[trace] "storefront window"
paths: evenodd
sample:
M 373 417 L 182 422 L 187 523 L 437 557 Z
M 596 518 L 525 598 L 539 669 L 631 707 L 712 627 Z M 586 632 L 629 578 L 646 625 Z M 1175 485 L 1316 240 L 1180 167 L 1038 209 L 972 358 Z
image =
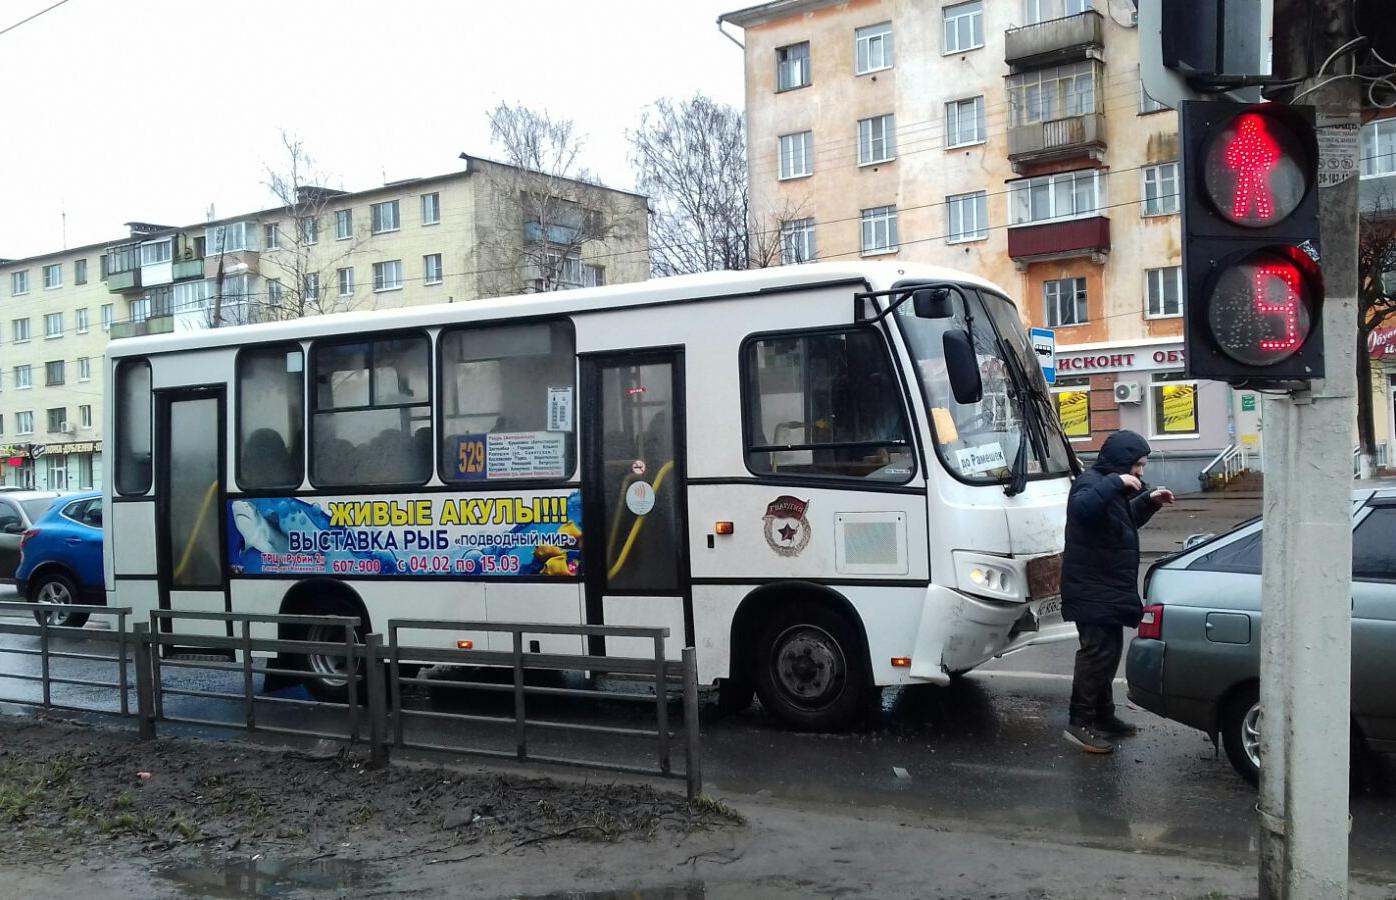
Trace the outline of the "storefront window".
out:
M 1073 440 L 1088 439 L 1092 434 L 1089 379 L 1085 378 L 1058 379 L 1053 391 L 1056 411 L 1064 433 L 1069 438 Z
M 1182 372 L 1154 373 L 1150 387 L 1150 399 L 1153 433 L 1154 437 L 1196 436 L 1198 432 L 1197 382 L 1186 380 Z

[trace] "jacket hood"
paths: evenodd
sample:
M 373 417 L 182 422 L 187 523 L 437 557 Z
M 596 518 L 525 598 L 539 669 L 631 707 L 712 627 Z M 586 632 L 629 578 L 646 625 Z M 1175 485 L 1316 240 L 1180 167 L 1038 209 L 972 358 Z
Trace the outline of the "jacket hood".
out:
M 1150 446 L 1142 436 L 1129 430 L 1120 430 L 1111 435 L 1101 447 L 1093 467 L 1100 472 L 1122 474 L 1127 473 L 1136 462 L 1151 452 Z

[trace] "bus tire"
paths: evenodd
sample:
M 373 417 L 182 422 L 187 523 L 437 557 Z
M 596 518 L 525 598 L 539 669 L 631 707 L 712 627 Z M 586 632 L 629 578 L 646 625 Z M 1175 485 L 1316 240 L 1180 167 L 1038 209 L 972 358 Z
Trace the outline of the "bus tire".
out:
M 764 707 L 789 727 L 804 731 L 838 731 L 854 726 L 865 711 L 865 700 L 871 692 L 868 670 L 856 628 L 845 617 L 824 605 L 810 603 L 787 606 L 766 621 L 757 643 L 756 691 Z
M 349 684 L 343 655 L 309 653 L 292 656 L 293 667 L 308 673 L 303 683 L 312 696 L 323 702 L 347 703 L 349 698 Z M 354 627 L 355 643 L 362 643 L 367 630 L 361 612 L 348 600 L 336 596 L 318 600 L 309 609 L 298 609 L 296 613 L 310 615 L 350 616 L 359 618 L 359 624 Z M 317 624 L 298 627 L 296 638 L 301 640 L 339 644 L 344 642 L 343 626 Z M 363 679 L 363 660 L 356 658 L 355 671 L 357 702 L 362 704 L 367 702 L 367 687 Z

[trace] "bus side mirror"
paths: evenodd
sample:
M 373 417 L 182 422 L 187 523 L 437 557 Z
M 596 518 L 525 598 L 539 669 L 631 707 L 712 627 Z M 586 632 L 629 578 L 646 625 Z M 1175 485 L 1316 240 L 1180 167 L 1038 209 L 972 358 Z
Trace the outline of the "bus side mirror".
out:
M 912 297 L 913 308 L 916 318 L 941 319 L 953 317 L 954 312 L 953 305 L 950 298 L 950 291 L 944 288 L 922 288 L 914 291 Z
M 945 332 L 943 339 L 943 348 L 948 378 L 954 398 L 961 406 L 980 402 L 982 398 L 982 382 L 977 357 L 969 333 L 962 329 L 952 329 Z

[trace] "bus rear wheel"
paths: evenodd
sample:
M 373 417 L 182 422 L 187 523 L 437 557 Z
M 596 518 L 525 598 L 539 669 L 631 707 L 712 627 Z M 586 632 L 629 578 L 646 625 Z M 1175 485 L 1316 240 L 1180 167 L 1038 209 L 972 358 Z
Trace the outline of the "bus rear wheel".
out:
M 316 699 L 326 702 L 347 703 L 349 698 L 349 683 L 350 671 L 344 653 L 315 651 L 295 656 L 295 667 L 307 673 L 304 683 L 307 689 Z M 345 635 L 343 626 L 325 623 L 302 626 L 298 639 L 319 643 L 344 645 Z M 305 614 L 360 617 L 360 613 L 352 604 L 339 599 L 320 602 Z M 366 686 L 363 681 L 364 665 L 362 658 L 355 657 L 353 675 L 356 681 L 357 702 L 366 703 Z M 353 630 L 354 642 L 362 645 L 366 629 L 361 618 Z
M 845 616 L 819 605 L 800 605 L 788 607 L 767 621 L 759 639 L 756 690 L 764 707 L 791 728 L 808 731 L 833 731 L 847 729 L 856 723 L 864 710 L 863 702 L 869 693 L 869 679 L 857 632 Z

